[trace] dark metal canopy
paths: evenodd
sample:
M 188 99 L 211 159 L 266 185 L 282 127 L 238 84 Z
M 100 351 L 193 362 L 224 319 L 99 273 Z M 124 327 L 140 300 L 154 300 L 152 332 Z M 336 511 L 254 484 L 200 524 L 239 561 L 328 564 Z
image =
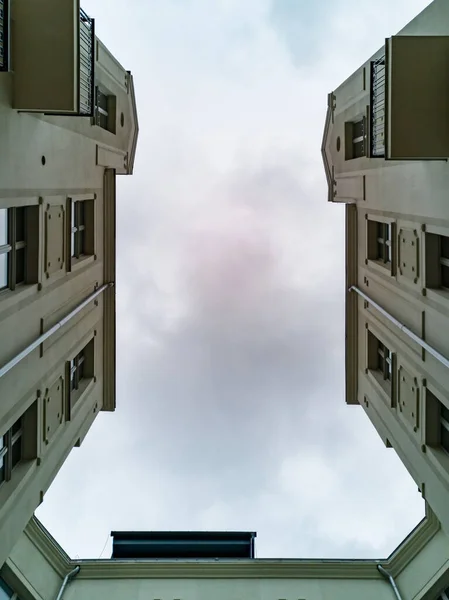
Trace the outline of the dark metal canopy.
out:
M 248 559 L 254 558 L 254 541 L 257 534 L 253 532 L 190 532 L 186 531 L 175 532 L 152 531 L 148 532 L 114 531 L 110 533 L 113 538 L 113 547 L 112 558 L 117 559 Z

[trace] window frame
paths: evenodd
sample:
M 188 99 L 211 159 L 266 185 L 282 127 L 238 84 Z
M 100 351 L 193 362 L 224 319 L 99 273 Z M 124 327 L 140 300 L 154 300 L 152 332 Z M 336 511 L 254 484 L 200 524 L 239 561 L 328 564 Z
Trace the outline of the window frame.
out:
M 104 130 L 114 135 L 116 134 L 117 101 L 116 95 L 112 94 L 101 85 L 97 85 L 95 89 L 94 116 L 92 121 L 93 125 L 100 127 Z
M 69 272 L 75 269 L 79 266 L 86 265 L 85 261 L 96 260 L 96 193 L 76 196 L 67 197 L 67 244 L 66 244 L 68 260 L 67 261 L 67 269 Z
M 353 160 L 367 157 L 368 143 L 367 119 L 364 114 L 362 116 L 351 121 L 345 122 L 345 161 Z M 355 133 L 356 128 L 361 125 L 362 127 L 362 134 L 357 136 Z M 361 154 L 357 153 L 357 145 L 363 142 Z
M 395 391 L 396 379 L 396 353 L 389 345 L 379 333 L 377 329 L 366 323 L 366 362 L 365 373 L 375 385 L 378 388 L 382 391 L 391 408 L 395 407 L 396 397 Z
M 6 211 L 6 234 L 7 238 L 6 243 L 0 246 L 0 255 L 7 255 L 6 268 L 6 285 L 1 287 L 0 291 L 9 290 L 14 291 L 17 287 L 26 283 L 27 275 L 27 258 L 26 247 L 27 249 L 26 233 L 27 215 L 26 206 L 18 206 L 20 207 L 0 208 L 1 211 Z M 20 260 L 21 265 L 19 267 L 24 277 L 18 278 L 18 253 L 23 249 L 23 259 Z M 18 226 L 19 218 L 22 219 L 23 239 L 18 239 Z
M 71 419 L 73 411 L 78 404 L 80 400 L 96 381 L 95 368 L 96 370 L 95 352 L 96 348 L 95 341 L 95 331 L 94 335 L 81 345 L 67 362 L 66 373 L 66 410 L 67 420 Z
M 14 469 L 24 460 L 24 415 L 21 415 L 7 431 L 0 436 L 2 439 L 2 445 L 0 449 L 0 460 L 2 460 L 2 464 L 1 468 L 3 472 L 0 481 L 0 487 L 11 480 Z M 13 454 L 14 447 L 20 440 L 20 455 L 18 461 L 13 464 L 14 459 Z M 18 430 L 13 431 L 18 424 Z
M 449 436 L 449 400 L 443 401 L 444 395 L 440 394 L 432 386 L 424 385 L 425 411 L 425 443 L 433 449 L 439 451 L 446 457 L 445 460 L 449 462 L 449 439 L 447 447 L 442 444 L 442 430 L 444 428 Z M 443 416 L 441 412 L 445 410 L 447 415 Z
M 388 272 L 390 277 L 395 277 L 396 273 L 397 257 L 397 225 L 395 220 L 374 214 L 366 214 L 366 253 L 365 264 L 375 269 L 384 274 Z

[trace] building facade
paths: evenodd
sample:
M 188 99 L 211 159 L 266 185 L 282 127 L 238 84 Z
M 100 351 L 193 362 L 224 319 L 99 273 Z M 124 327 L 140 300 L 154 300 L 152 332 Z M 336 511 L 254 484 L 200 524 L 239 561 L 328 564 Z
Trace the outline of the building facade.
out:
M 72 560 L 32 514 L 66 455 L 88 429 L 98 410 L 114 408 L 113 377 L 109 344 L 113 344 L 113 266 L 110 231 L 115 172 L 131 172 L 135 145 L 136 121 L 131 80 L 96 39 L 95 78 L 101 89 L 95 96 L 94 116 L 87 119 L 48 114 L 57 108 L 42 109 L 46 94 L 28 89 L 25 77 L 15 93 L 12 73 L 4 79 L 2 112 L 8 138 L 22 140 L 26 164 L 0 146 L 2 177 L 2 207 L 8 209 L 6 225 L 18 233 L 3 245 L 9 254 L 38 247 L 38 261 L 25 264 L 31 280 L 17 281 L 19 257 L 9 259 L 4 295 L 0 297 L 0 333 L 12 346 L 1 357 L 7 366 L 12 357 L 85 298 L 89 301 L 73 321 L 43 343 L 0 379 L 1 398 L 0 415 L 7 452 L 14 456 L 14 443 L 23 438 L 21 461 L 7 472 L 11 479 L 0 487 L 8 503 L 0 511 L 0 599 L 27 600 L 124 600 L 130 598 L 161 600 L 449 600 L 449 203 L 447 197 L 449 186 L 449 2 L 435 0 L 329 96 L 322 150 L 330 201 L 346 205 L 346 402 L 361 405 L 387 446 L 394 448 L 426 499 L 426 517 L 388 558 L 376 560 L 255 559 L 254 552 L 242 557 L 173 556 L 171 543 L 158 557 L 158 536 L 132 532 L 114 532 L 114 554 L 110 560 Z M 22 230 L 20 207 L 39 215 L 40 231 Z M 66 148 L 76 169 L 60 175 L 59 168 Z M 66 111 L 85 109 L 61 93 L 60 105 Z M 19 321 L 31 327 L 16 344 L 14 336 Z M 37 159 L 32 145 L 24 142 L 42 131 Z M 105 224 L 91 238 L 87 232 L 92 219 L 97 226 L 103 218 Z M 122 126 L 122 113 L 128 133 L 114 146 Z M 84 231 L 84 252 L 72 254 L 80 245 L 79 231 Z M 50 220 L 66 219 L 57 232 Z M 12 374 L 29 364 L 20 381 Z M 84 357 L 83 377 L 79 377 L 79 356 Z M 92 302 L 89 295 L 108 285 Z M 79 214 L 76 202 L 89 202 Z M 132 554 L 137 539 L 142 555 Z M 22 56 L 17 64 L 29 64 Z
M 3 564 L 72 448 L 80 444 L 99 412 L 115 409 L 115 234 L 116 174 L 132 174 L 138 127 L 132 75 L 124 69 L 95 36 L 94 21 L 80 7 L 76 0 L 0 1 L 0 419 L 0 564 Z
M 322 151 L 328 181 L 330 201 L 344 203 L 346 212 L 346 402 L 361 405 L 387 446 L 394 448 L 439 520 L 445 532 L 449 534 L 449 206 L 448 198 L 449 180 L 449 81 L 442 75 L 449 59 L 449 3 L 444 0 L 435 0 L 397 35 L 387 39 L 379 51 L 329 96 Z

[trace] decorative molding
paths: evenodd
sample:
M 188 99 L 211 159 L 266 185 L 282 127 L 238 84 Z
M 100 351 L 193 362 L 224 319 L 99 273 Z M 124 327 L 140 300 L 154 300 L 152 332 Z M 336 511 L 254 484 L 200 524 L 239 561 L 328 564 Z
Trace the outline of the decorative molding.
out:
M 439 531 L 441 526 L 437 518 L 426 502 L 426 516 L 405 539 L 400 545 L 389 557 L 387 562 L 388 568 L 395 577 L 400 574 L 435 535 Z
M 78 564 L 81 568 L 77 579 L 263 579 L 353 579 L 366 580 L 383 578 L 376 567 L 380 563 L 395 576 L 401 573 L 440 529 L 440 523 L 427 505 L 426 516 L 396 550 L 386 560 L 341 560 L 327 559 L 321 560 L 299 559 L 258 559 L 231 561 L 215 560 L 178 560 L 168 561 L 146 560 L 121 560 L 107 559 L 72 561 L 36 517 L 32 518 L 25 530 L 25 534 L 62 578 Z
M 115 380 L 116 368 L 116 295 L 115 286 L 105 292 L 103 299 L 103 317 L 104 321 L 103 344 L 103 370 L 104 380 L 102 409 L 106 411 L 114 411 L 116 406 Z M 103 221 L 104 233 L 104 269 L 103 276 L 105 281 L 115 282 L 116 274 L 116 172 L 111 169 L 106 169 L 104 173 Z
M 133 77 L 129 70 L 127 73 L 127 85 L 131 108 L 131 112 L 133 117 L 134 125 L 134 129 L 133 134 L 131 139 L 131 143 L 128 147 L 127 174 L 132 174 L 133 172 L 134 162 L 137 144 L 139 128 L 134 86 Z
M 233 561 L 147 561 L 91 560 L 78 562 L 81 568 L 78 579 L 136 579 L 140 578 L 151 579 L 364 579 L 377 579 L 381 577 L 377 569 L 378 561 L 370 560 L 327 560 L 273 559 L 252 559 Z
M 345 231 L 345 277 L 346 289 L 345 312 L 345 346 L 346 404 L 358 404 L 358 399 L 358 299 L 356 294 L 350 291 L 350 287 L 357 284 L 357 263 L 358 259 L 357 222 L 358 217 L 356 204 L 345 204 L 345 211 L 346 220 Z
M 38 551 L 42 554 L 55 570 L 60 577 L 64 577 L 71 569 L 72 562 L 70 558 L 35 516 L 33 517 L 26 526 L 24 533 L 29 539 Z
M 328 201 L 330 202 L 334 201 L 334 189 L 335 183 L 333 175 L 333 168 L 330 166 L 327 153 L 327 144 L 329 133 L 334 121 L 335 97 L 333 93 L 329 93 L 328 96 L 328 103 L 321 149 L 322 158 L 324 165 L 325 172 L 328 185 Z

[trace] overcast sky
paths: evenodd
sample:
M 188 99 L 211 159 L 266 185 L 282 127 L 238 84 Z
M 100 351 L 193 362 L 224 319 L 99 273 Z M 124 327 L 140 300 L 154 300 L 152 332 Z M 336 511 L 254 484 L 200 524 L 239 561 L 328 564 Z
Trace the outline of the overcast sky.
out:
M 85 0 L 82 7 L 96 19 L 96 33 L 135 78 L 140 130 L 134 176 L 119 178 L 117 261 L 118 327 L 117 412 L 100 415 L 80 449 L 73 449 L 37 515 L 72 558 L 110 557 L 109 531 L 124 529 L 237 529 L 258 531 L 256 546 L 258 557 L 385 557 L 423 517 L 424 506 L 415 485 L 392 450 L 386 449 L 361 408 L 344 405 L 344 206 L 329 205 L 320 150 L 328 94 L 429 2 L 425 0 L 146 0 L 128 0 L 125 4 L 108 0 Z

